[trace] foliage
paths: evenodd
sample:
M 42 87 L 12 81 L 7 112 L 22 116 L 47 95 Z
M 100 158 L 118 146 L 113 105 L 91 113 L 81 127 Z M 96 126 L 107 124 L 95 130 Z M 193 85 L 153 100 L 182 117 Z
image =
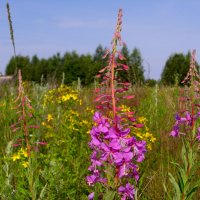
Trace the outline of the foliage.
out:
M 188 71 L 188 67 L 190 62 L 190 54 L 189 52 L 185 55 L 181 53 L 176 53 L 171 55 L 166 62 L 163 70 L 161 76 L 161 82 L 168 85 L 172 85 L 176 83 L 176 81 L 179 85 L 186 75 Z
M 183 89 L 186 90 L 180 93 L 184 95 L 179 98 L 180 104 L 180 109 L 176 116 L 176 122 L 170 135 L 174 137 L 182 137 L 182 146 L 181 159 L 183 164 L 173 163 L 177 168 L 177 177 L 175 177 L 169 172 L 169 178 L 174 188 L 174 192 L 171 196 L 167 191 L 166 187 L 164 186 L 167 193 L 170 199 L 181 200 L 190 200 L 200 187 L 200 182 L 195 176 L 197 173 L 197 169 L 199 165 L 199 161 L 197 155 L 199 151 L 198 144 L 200 140 L 199 114 L 199 98 L 198 94 L 200 90 L 199 85 L 200 87 L 200 77 L 197 71 L 195 63 L 195 50 L 193 50 L 190 61 L 190 67 L 187 75 L 182 83 L 186 84 L 190 83 L 190 87 Z
M 157 83 L 157 81 L 153 79 L 148 79 L 146 80 L 145 81 L 145 85 L 149 86 L 150 87 L 154 87 Z
M 47 59 L 41 58 L 40 60 L 35 54 L 31 59 L 27 56 L 23 56 L 19 55 L 10 59 L 6 67 L 6 75 L 11 75 L 16 74 L 16 67 L 21 69 L 24 80 L 30 81 L 34 81 L 40 84 L 41 80 L 41 77 L 43 77 L 43 81 L 48 82 L 52 82 L 50 81 L 56 82 L 60 84 L 64 73 L 65 74 L 65 78 L 63 83 L 68 84 L 75 82 L 80 78 L 82 85 L 90 85 L 94 83 L 94 77 L 98 72 L 101 68 L 102 65 L 105 66 L 105 61 L 101 59 L 107 50 L 100 45 L 99 45 L 95 51 L 94 55 L 86 54 L 88 55 L 78 55 L 75 51 L 67 52 L 62 56 L 58 53 Z M 139 84 L 144 82 L 144 71 L 142 65 L 142 60 L 141 55 L 138 49 L 134 49 L 132 55 L 126 55 L 127 61 L 130 66 L 130 72 L 128 78 L 132 84 Z M 126 49 L 122 49 L 124 54 Z

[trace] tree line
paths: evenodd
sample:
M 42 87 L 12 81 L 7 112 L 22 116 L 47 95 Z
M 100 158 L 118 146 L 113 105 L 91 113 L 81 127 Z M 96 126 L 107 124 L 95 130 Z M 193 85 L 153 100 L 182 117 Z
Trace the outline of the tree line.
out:
M 84 54 L 80 55 L 75 51 L 67 52 L 62 56 L 58 53 L 46 59 L 39 59 L 37 55 L 35 55 L 31 58 L 27 56 L 20 56 L 12 57 L 6 67 L 6 75 L 13 75 L 16 71 L 16 67 L 20 68 L 22 72 L 24 80 L 39 82 L 41 81 L 41 77 L 45 81 L 53 80 L 57 82 L 61 82 L 63 80 L 65 84 L 71 84 L 79 78 L 82 85 L 89 85 L 94 83 L 94 78 L 98 73 L 98 71 L 107 65 L 107 61 L 102 58 L 106 51 L 106 48 L 103 48 L 100 44 L 96 49 L 94 55 L 88 54 Z M 142 64 L 142 57 L 139 49 L 135 48 L 130 53 L 127 47 L 125 45 L 122 49 L 122 53 L 127 60 L 122 61 L 129 66 L 129 70 L 125 76 L 121 73 L 117 74 L 125 81 L 127 80 L 134 84 L 143 84 L 145 80 L 144 75 L 144 68 Z
M 36 54 L 31 58 L 27 56 L 20 56 L 12 57 L 6 67 L 6 75 L 12 75 L 16 73 L 16 66 L 20 68 L 22 72 L 24 81 L 25 80 L 37 82 L 41 82 L 41 77 L 45 81 L 53 80 L 59 83 L 62 81 L 66 84 L 71 84 L 79 79 L 81 82 L 81 84 L 86 86 L 94 83 L 95 76 L 98 74 L 98 71 L 107 65 L 107 61 L 102 58 L 106 51 L 106 49 L 99 45 L 93 55 L 89 54 L 84 54 L 80 55 L 75 51 L 67 52 L 62 56 L 58 53 L 46 59 L 42 58 L 40 60 Z M 123 64 L 130 66 L 127 74 L 121 73 L 119 72 L 118 76 L 124 81 L 128 81 L 133 84 L 142 85 L 145 83 L 150 86 L 154 86 L 157 82 L 166 85 L 172 85 L 177 84 L 181 85 L 181 81 L 183 80 L 187 73 L 189 68 L 190 62 L 190 51 L 186 54 L 180 53 L 175 53 L 170 55 L 166 61 L 163 68 L 161 75 L 161 79 L 157 81 L 153 79 L 145 79 L 144 74 L 143 58 L 139 49 L 135 48 L 130 52 L 126 45 L 122 49 L 122 54 L 126 59 Z M 198 62 L 196 63 L 198 70 L 199 68 Z

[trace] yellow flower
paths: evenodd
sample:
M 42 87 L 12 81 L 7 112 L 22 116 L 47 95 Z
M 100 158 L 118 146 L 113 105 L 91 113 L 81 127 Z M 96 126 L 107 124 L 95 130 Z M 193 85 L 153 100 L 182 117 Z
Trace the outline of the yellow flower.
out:
M 51 114 L 48 114 L 47 116 L 47 120 L 48 122 L 52 120 L 53 118 Z
M 147 147 L 147 149 L 152 150 L 152 148 L 151 144 L 148 144 Z
M 23 167 L 26 168 L 28 167 L 29 163 L 28 161 L 24 161 L 22 164 Z
M 20 155 L 21 154 L 16 154 L 12 156 L 12 160 L 15 161 L 21 158 Z
M 152 136 L 152 134 L 148 132 L 146 132 L 145 135 L 146 138 L 148 138 Z
M 44 122 L 42 122 L 42 126 L 45 126 L 47 124 Z
M 28 157 L 28 155 L 27 151 L 23 150 L 21 151 L 24 157 Z
M 121 111 L 124 112 L 130 112 L 130 107 L 129 107 L 125 105 L 121 105 Z
M 139 123 L 145 123 L 147 121 L 145 117 L 139 117 L 138 120 Z
M 143 137 L 142 133 L 138 132 L 136 132 L 136 136 L 140 138 L 141 139 L 143 139 Z
M 151 137 L 150 141 L 153 143 L 157 140 L 156 139 L 155 137 Z
M 88 121 L 84 120 L 82 120 L 83 125 L 84 124 L 88 124 Z

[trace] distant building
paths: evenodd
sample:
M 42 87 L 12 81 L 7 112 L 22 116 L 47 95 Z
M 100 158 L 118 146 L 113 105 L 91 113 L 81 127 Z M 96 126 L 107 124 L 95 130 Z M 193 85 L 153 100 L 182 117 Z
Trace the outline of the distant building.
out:
M 3 76 L 1 73 L 0 75 L 0 84 L 10 82 L 12 79 L 13 81 L 13 76 Z

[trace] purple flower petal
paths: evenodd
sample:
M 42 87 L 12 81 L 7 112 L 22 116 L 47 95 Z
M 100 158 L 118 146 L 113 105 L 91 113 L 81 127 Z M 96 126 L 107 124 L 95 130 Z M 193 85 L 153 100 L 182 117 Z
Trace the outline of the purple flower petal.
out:
M 196 137 L 197 140 L 200 141 L 200 132 Z
M 120 193 L 125 191 L 125 187 L 121 186 L 118 188 L 118 192 L 120 192 Z
M 124 177 L 122 176 L 127 176 L 128 175 L 126 165 L 125 163 L 119 167 L 118 176 L 120 178 Z
M 119 140 L 118 139 L 114 139 L 110 141 L 112 142 L 109 143 L 109 147 L 110 147 L 115 150 L 120 150 L 122 147 Z
M 97 177 L 94 175 L 89 175 L 91 176 L 87 176 L 86 179 L 89 186 L 94 184 L 96 181 Z
M 133 200 L 134 199 L 135 189 L 134 191 L 134 186 L 129 183 L 127 183 L 125 187 L 121 186 L 119 187 L 118 191 L 121 196 L 122 196 L 121 200 L 132 199 Z
M 92 136 L 92 139 L 90 143 L 95 146 L 100 146 L 101 142 L 94 136 Z
M 94 192 L 93 192 L 89 194 L 88 199 L 89 200 L 93 200 L 94 198 Z
M 123 157 L 122 153 L 119 153 L 117 152 L 113 154 L 113 158 L 115 163 L 118 164 L 120 164 L 122 162 L 123 158 Z
M 123 153 L 123 156 L 126 162 L 128 162 L 132 160 L 133 156 L 133 152 L 129 152 L 127 153 Z
M 109 133 L 106 137 L 105 135 L 105 139 L 114 139 L 118 138 L 116 130 L 114 128 L 110 128 Z
M 101 119 L 101 114 L 99 112 L 95 112 L 93 118 L 94 121 L 98 123 Z

